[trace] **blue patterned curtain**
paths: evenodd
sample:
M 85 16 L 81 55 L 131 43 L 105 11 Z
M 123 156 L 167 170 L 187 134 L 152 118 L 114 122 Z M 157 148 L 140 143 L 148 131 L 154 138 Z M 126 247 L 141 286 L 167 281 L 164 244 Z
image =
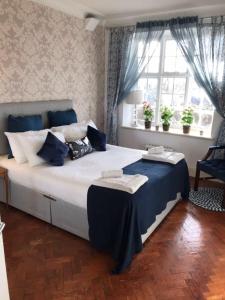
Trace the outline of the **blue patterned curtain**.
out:
M 180 18 L 171 20 L 169 23 L 170 30 L 172 35 L 180 47 L 187 61 L 197 83 L 203 88 L 214 105 L 217 111 L 224 119 L 217 140 L 218 144 L 225 144 L 225 21 L 224 17 L 213 17 L 197 20 L 199 19 L 194 17 L 192 18 Z
M 138 23 L 136 27 L 132 26 L 115 28 L 110 29 L 109 46 L 108 76 L 107 95 L 107 124 L 108 142 L 112 144 L 117 144 L 118 140 L 117 132 L 118 130 L 118 106 L 126 97 L 135 85 L 142 74 L 145 67 L 156 49 L 150 48 L 150 41 L 158 41 L 162 38 L 165 28 L 164 22 L 145 22 L 143 23 Z M 142 42 L 143 46 L 140 51 L 140 42 Z

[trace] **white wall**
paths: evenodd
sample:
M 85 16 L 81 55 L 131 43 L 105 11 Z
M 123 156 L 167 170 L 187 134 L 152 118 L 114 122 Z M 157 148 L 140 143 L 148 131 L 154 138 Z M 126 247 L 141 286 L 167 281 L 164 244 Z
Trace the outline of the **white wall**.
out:
M 184 135 L 178 135 L 167 133 L 151 131 L 140 129 L 127 128 L 122 126 L 122 116 L 124 112 L 121 104 L 120 109 L 120 114 L 119 118 L 120 122 L 119 133 L 119 145 L 122 146 L 131 148 L 144 149 L 146 144 L 150 144 L 167 146 L 171 147 L 177 151 L 185 154 L 189 169 L 191 175 L 194 175 L 195 171 L 196 161 L 201 158 L 205 155 L 207 151 L 209 146 L 214 144 L 214 140 L 217 134 L 221 122 L 221 118 L 216 112 L 215 115 L 213 124 L 212 137 L 214 138 L 195 137 Z

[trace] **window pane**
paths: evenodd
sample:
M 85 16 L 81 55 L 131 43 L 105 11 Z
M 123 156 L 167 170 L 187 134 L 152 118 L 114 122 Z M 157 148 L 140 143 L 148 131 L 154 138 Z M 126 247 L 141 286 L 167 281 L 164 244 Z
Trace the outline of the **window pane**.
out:
M 166 43 L 165 56 L 176 56 L 177 46 L 177 45 L 176 41 L 172 40 L 167 40 Z
M 172 125 L 175 127 L 180 127 L 180 123 L 182 112 L 182 111 L 175 110 L 174 113 L 172 121 Z
M 143 52 L 144 48 L 144 46 L 143 42 L 139 42 L 138 47 L 138 57 L 142 57 Z
M 179 108 L 181 109 L 185 104 L 185 100 L 184 95 L 173 95 L 173 103 L 172 103 L 175 108 Z
M 203 106 L 203 109 L 212 110 L 213 110 L 213 105 L 211 101 L 206 97 L 203 98 L 203 104 L 202 102 Z
M 176 52 L 177 57 L 182 56 L 183 58 L 183 54 L 178 45 L 177 43 L 177 54 Z
M 157 93 L 158 85 L 158 79 L 154 78 L 148 78 L 148 86 L 147 90 L 148 98 L 145 100 L 147 100 L 152 104 L 156 102 Z
M 138 49 L 138 60 L 139 62 L 144 59 L 142 57 L 144 49 L 145 50 L 145 54 L 144 61 L 143 65 L 141 63 L 141 66 L 145 66 L 145 73 L 157 73 L 159 72 L 160 54 L 160 43 L 156 41 L 154 41 L 152 42 L 144 48 L 144 45 L 141 41 L 139 44 Z
M 154 41 L 150 43 L 150 47 L 147 48 L 147 56 L 151 57 L 152 56 L 160 56 L 160 43 L 156 41 Z
M 156 110 L 157 93 L 158 87 L 158 78 L 140 78 L 138 82 L 138 89 L 139 89 L 143 90 L 144 94 L 144 101 L 148 101 L 151 105 L 151 106 L 154 111 L 154 116 L 152 122 L 155 122 Z M 138 118 L 141 125 L 142 123 L 144 118 L 143 115 L 143 107 L 141 104 L 140 107 L 138 109 Z
M 161 98 L 162 102 L 161 100 L 162 103 L 160 103 L 164 106 L 171 106 L 172 102 L 172 94 L 162 94 Z
M 168 72 L 168 73 L 172 72 L 176 72 L 175 71 L 176 57 L 165 57 L 164 72 Z
M 212 122 L 213 121 L 214 107 L 209 99 L 206 94 L 204 90 L 199 87 L 196 83 L 193 78 L 190 78 L 189 83 L 188 95 L 187 102 L 188 106 L 191 106 L 194 110 L 194 120 L 193 127 L 197 129 L 206 129 L 207 131 L 211 130 Z
M 205 110 L 205 109 L 213 111 L 214 110 L 214 106 L 213 105 L 207 96 L 203 89 L 200 88 L 196 83 L 192 77 L 189 82 L 188 99 L 188 105 L 194 106 L 197 108 L 201 108 Z
M 179 94 L 184 95 L 185 93 L 186 82 L 186 78 L 175 78 L 174 81 L 174 92 L 175 94 Z
M 145 92 L 146 89 L 147 91 L 147 78 L 141 78 L 140 80 L 139 78 L 138 85 L 138 89 L 139 89 Z
M 195 111 L 194 114 L 194 122 L 193 122 L 195 126 L 198 126 L 200 118 L 199 113 L 200 112 Z
M 188 105 L 198 107 L 201 105 L 201 92 L 199 88 L 193 79 L 190 79 L 189 83 L 188 100 Z
M 211 126 L 212 122 L 212 120 L 213 118 L 211 113 L 203 113 L 201 117 L 201 126 L 203 127 L 207 127 Z
M 187 71 L 187 69 L 186 62 L 182 54 L 182 53 L 178 47 L 176 41 L 172 40 L 167 40 L 166 43 L 165 55 L 164 64 L 164 72 L 166 72 L 173 73 L 171 72 L 186 73 Z
M 170 93 L 172 94 L 173 92 L 173 88 L 174 80 L 175 79 L 171 78 L 164 77 L 162 80 L 162 87 L 161 92 L 164 93 Z
M 186 73 L 187 71 L 187 67 L 185 59 L 182 57 L 177 57 L 176 60 L 176 72 L 181 73 Z
M 159 71 L 159 66 L 160 58 L 158 57 L 153 56 L 150 60 L 146 68 L 146 72 L 149 73 L 158 73 Z
M 158 83 L 158 78 L 140 78 L 138 82 L 138 89 L 139 89 L 143 90 L 144 94 L 144 101 L 149 101 L 153 108 L 157 107 L 156 106 L 157 97 Z

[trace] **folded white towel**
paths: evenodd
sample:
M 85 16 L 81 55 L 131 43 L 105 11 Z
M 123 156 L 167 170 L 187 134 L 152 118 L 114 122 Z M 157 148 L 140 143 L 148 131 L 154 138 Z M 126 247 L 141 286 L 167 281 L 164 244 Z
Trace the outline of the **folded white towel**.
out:
M 164 147 L 162 146 L 156 146 L 158 147 L 153 147 L 148 149 L 148 154 L 159 154 L 164 152 Z
M 142 158 L 147 160 L 151 160 L 165 162 L 170 163 L 175 165 L 176 164 L 181 160 L 185 158 L 184 154 L 183 153 L 173 152 L 168 152 L 164 151 L 163 153 L 157 154 L 148 154 L 150 153 L 144 154 L 143 153 Z
M 121 169 L 117 170 L 110 170 L 102 171 L 101 175 L 103 179 L 104 178 L 114 178 L 121 177 L 123 174 L 123 170 Z
M 130 194 L 134 194 L 142 185 L 148 181 L 148 177 L 143 175 L 138 174 L 134 175 L 125 175 L 125 173 L 122 177 L 114 178 L 100 178 L 94 181 L 93 184 L 93 185 L 119 190 L 130 193 Z

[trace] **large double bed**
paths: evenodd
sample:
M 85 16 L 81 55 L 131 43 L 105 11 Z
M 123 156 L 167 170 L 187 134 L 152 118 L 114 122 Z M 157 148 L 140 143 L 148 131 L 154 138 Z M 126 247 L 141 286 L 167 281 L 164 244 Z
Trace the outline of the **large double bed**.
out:
M 92 215 L 88 216 L 88 196 L 94 181 L 101 176 L 101 172 L 105 170 L 120 169 L 124 169 L 141 160 L 143 151 L 110 145 L 107 145 L 107 151 L 103 152 L 96 151 L 79 159 L 72 161 L 68 158 L 63 167 L 55 167 L 44 164 L 34 167 L 30 167 L 27 163 L 19 164 L 13 159 L 8 159 L 6 154 L 7 150 L 6 139 L 3 134 L 6 129 L 6 118 L 9 113 L 13 113 L 17 115 L 41 113 L 46 120 L 46 111 L 50 109 L 60 110 L 72 107 L 72 102 L 68 100 L 62 101 L 44 101 L 32 103 L 21 103 L 1 104 L 0 115 L 0 137 L 3 141 L 0 147 L 1 156 L 0 159 L 0 165 L 8 170 L 10 182 L 10 205 L 54 225 L 81 237 L 87 240 L 90 240 L 90 223 L 94 227 L 95 216 L 99 212 L 100 208 L 96 206 L 96 214 L 89 210 Z M 185 191 L 173 188 L 173 194 L 168 190 L 168 194 L 171 199 L 166 199 L 160 209 L 157 208 L 153 221 L 145 223 L 150 225 L 139 233 L 143 244 L 145 241 L 181 198 L 181 194 Z M 188 178 L 178 178 L 180 175 L 172 166 L 163 166 L 164 170 L 162 174 L 157 172 L 157 166 L 155 162 L 154 165 L 147 165 L 147 168 L 152 168 L 153 172 L 148 179 L 158 181 L 158 186 L 164 182 L 167 189 L 169 189 L 173 182 L 176 184 L 176 178 L 170 179 L 174 175 L 185 186 L 186 192 L 188 188 Z M 152 189 L 152 195 L 147 195 L 149 200 L 144 201 L 153 201 L 157 198 L 154 189 L 157 185 L 157 183 L 151 187 Z M 124 267 L 120 268 L 121 272 L 129 265 L 129 261 L 137 251 L 134 249 Z M 101 199 L 101 201 L 110 201 L 111 206 L 114 201 L 113 196 L 112 199 Z M 186 172 L 186 163 L 179 168 Z M 89 200 L 93 202 L 94 192 Z M 93 212 L 96 205 L 90 205 Z M 141 220 L 143 216 L 138 216 Z M 147 204 L 146 209 L 149 208 Z

